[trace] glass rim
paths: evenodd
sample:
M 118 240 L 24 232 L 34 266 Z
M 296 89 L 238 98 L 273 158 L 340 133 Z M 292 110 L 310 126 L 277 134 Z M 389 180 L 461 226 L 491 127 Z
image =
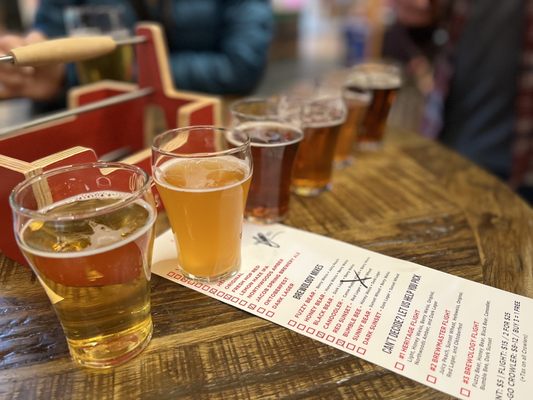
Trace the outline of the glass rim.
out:
M 274 119 L 280 118 L 277 113 L 273 114 L 261 115 L 250 114 L 236 110 L 235 111 L 235 107 L 247 103 L 264 103 L 271 104 L 275 106 L 276 102 L 272 99 L 267 97 L 248 97 L 241 99 L 234 102 L 230 105 L 230 112 L 236 116 L 253 120 Z
M 297 138 L 282 142 L 274 143 L 260 143 L 254 142 L 250 139 L 250 146 L 253 147 L 278 147 L 287 146 L 302 141 L 304 137 L 304 133 L 302 129 L 294 125 L 287 122 L 281 121 L 274 121 L 268 120 L 266 121 L 249 121 L 241 123 L 235 126 L 234 131 L 239 131 L 247 129 L 249 124 L 250 127 L 263 124 L 278 125 L 296 132 L 300 135 Z M 248 137 L 250 138 L 249 134 Z
M 9 201 L 12 211 L 30 218 L 37 219 L 41 221 L 70 221 L 88 218 L 105 214 L 117 210 L 137 201 L 145 192 L 151 189 L 152 179 L 150 175 L 141 168 L 135 165 L 117 162 L 107 162 L 97 161 L 84 163 L 66 165 L 51 169 L 27 179 L 17 184 L 12 190 L 9 197 Z M 140 174 L 145 180 L 142 187 L 130 193 L 124 192 L 128 195 L 120 198 L 115 202 L 107 206 L 102 207 L 95 210 L 76 214 L 54 215 L 46 215 L 39 211 L 24 207 L 17 202 L 17 195 L 30 186 L 42 181 L 47 178 L 67 172 L 75 171 L 90 168 L 104 168 L 130 170 Z
M 187 131 L 202 130 L 208 129 L 209 130 L 230 133 L 234 131 L 229 128 L 210 125 L 194 125 L 167 130 L 155 136 L 151 147 L 153 151 L 166 156 L 177 158 L 201 158 L 216 157 L 226 155 L 231 155 L 246 150 L 250 145 L 250 139 L 248 135 L 246 135 L 246 140 L 236 147 L 219 151 L 211 152 L 178 153 L 170 152 L 162 149 L 161 144 L 156 145 L 157 141 L 170 134 Z

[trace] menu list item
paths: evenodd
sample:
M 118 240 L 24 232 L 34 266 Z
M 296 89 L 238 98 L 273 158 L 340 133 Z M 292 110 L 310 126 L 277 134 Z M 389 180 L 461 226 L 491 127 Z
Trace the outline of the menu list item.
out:
M 354 355 L 441 391 L 462 399 L 527 399 L 528 382 L 533 382 L 533 361 L 527 345 L 533 333 L 533 320 L 526 317 L 533 315 L 533 300 L 406 261 L 393 258 L 329 238 L 281 225 L 256 225 L 245 223 L 243 230 L 242 266 L 238 274 L 223 281 L 210 284 L 188 280 L 178 270 L 172 231 L 168 231 L 156 239 L 152 271 L 159 275 L 304 335 Z

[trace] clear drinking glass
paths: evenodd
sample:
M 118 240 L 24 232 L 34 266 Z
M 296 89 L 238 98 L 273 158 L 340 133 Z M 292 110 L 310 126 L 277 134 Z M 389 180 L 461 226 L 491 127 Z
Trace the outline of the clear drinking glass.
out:
M 335 150 L 340 129 L 346 118 L 346 107 L 340 93 L 334 92 L 319 93 L 304 98 L 290 96 L 282 97 L 279 106 L 281 119 L 302 128 L 304 136 L 297 154 L 293 170 L 292 189 L 296 194 L 304 196 L 315 196 L 331 188 L 331 180 Z
M 89 6 L 68 6 L 64 12 L 64 20 L 68 36 L 90 36 L 107 35 L 117 40 L 123 39 L 130 36 L 130 31 L 125 22 L 125 11 L 123 7 L 115 5 L 93 5 Z M 76 69 L 80 83 L 87 84 L 106 79 L 121 81 L 134 81 L 134 50 L 133 45 L 120 45 L 111 53 L 95 58 L 76 63 Z
M 252 174 L 252 160 L 249 137 L 241 133 L 237 137 L 231 130 L 210 126 L 193 126 L 171 130 L 158 135 L 154 140 L 152 148 L 152 166 L 154 179 L 173 230 L 177 248 L 178 264 L 184 275 L 190 278 L 211 282 L 228 277 L 236 273 L 240 267 L 241 257 L 241 239 L 243 216 Z
M 238 136 L 242 133 L 250 137 L 250 142 L 254 166 L 254 173 L 245 210 L 245 215 L 248 220 L 261 223 L 273 223 L 283 220 L 289 209 L 291 179 L 294 162 L 303 134 L 302 130 L 287 123 L 267 119 L 241 123 L 235 126 L 234 130 Z
M 152 321 L 150 313 L 150 273 L 156 211 L 151 190 L 151 179 L 141 168 L 125 164 L 96 162 L 53 169 L 28 179 L 15 187 L 10 197 L 10 204 L 13 210 L 16 241 L 46 292 L 62 325 L 71 355 L 75 362 L 88 367 L 105 368 L 121 364 L 141 352 L 149 342 L 152 334 Z
M 344 89 L 346 93 L 354 95 L 365 93 L 369 93 L 370 99 L 365 113 L 360 124 L 358 134 L 356 138 L 357 146 L 360 150 L 375 150 L 381 148 L 385 131 L 385 125 L 390 110 L 395 100 L 398 91 L 402 84 L 402 80 L 400 68 L 395 63 L 381 62 L 376 61 L 359 64 L 355 66 L 345 84 Z

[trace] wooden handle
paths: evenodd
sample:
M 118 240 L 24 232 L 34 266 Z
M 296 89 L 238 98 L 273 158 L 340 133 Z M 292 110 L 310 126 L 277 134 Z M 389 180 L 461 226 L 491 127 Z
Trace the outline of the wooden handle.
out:
M 115 41 L 110 36 L 97 36 L 93 37 L 75 37 L 58 39 L 46 41 L 13 49 L 9 52 L 15 58 L 14 63 L 20 66 L 31 66 L 78 61 L 97 57 L 113 51 L 116 47 Z

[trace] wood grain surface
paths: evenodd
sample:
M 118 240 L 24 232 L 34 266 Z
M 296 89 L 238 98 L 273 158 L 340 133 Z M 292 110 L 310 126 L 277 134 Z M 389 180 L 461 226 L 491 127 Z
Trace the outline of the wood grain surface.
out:
M 146 351 L 129 363 L 111 370 L 100 371 L 78 368 L 70 361 L 66 344 L 60 325 L 43 290 L 29 269 L 0 256 L 0 399 L 155 399 L 302 398 L 397 399 L 444 399 L 448 396 L 384 369 L 234 308 L 157 276 L 152 276 L 152 311 L 154 322 L 154 336 Z M 425 140 L 408 137 L 400 132 L 381 151 L 357 155 L 357 160 L 350 168 L 335 172 L 332 191 L 315 198 L 292 198 L 291 210 L 286 224 L 320 234 L 533 298 L 533 211 L 501 182 L 443 147 Z

